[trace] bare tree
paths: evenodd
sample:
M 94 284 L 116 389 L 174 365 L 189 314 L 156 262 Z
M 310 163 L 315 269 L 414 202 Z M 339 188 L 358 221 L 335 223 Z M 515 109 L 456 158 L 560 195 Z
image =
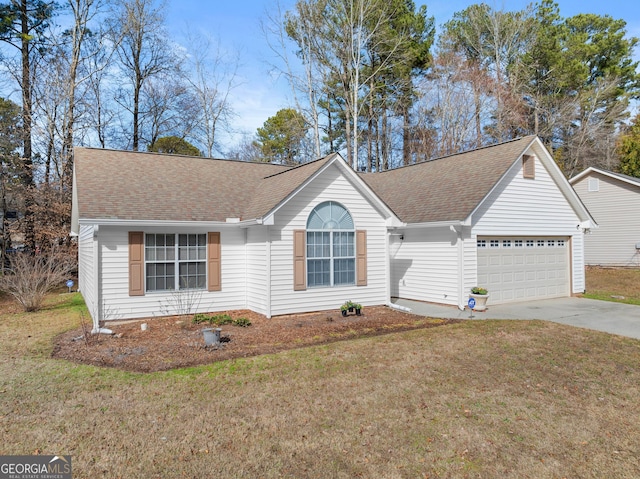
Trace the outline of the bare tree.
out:
M 276 2 L 275 8 L 267 12 L 266 16 L 267 20 L 261 24 L 263 33 L 270 47 L 283 66 L 273 66 L 279 73 L 285 76 L 290 86 L 296 111 L 301 112 L 305 117 L 307 123 L 311 126 L 315 157 L 321 157 L 321 125 L 319 105 L 328 77 L 328 72 L 317 59 L 314 50 L 316 44 L 314 40 L 314 30 L 319 23 L 318 10 L 314 5 L 302 2 L 297 3 L 297 13 L 289 12 L 283 12 L 280 2 Z M 299 71 L 295 68 L 290 50 L 291 38 L 295 43 L 297 50 L 295 54 L 302 62 L 303 70 Z
M 92 112 L 87 117 L 84 122 L 86 130 L 95 137 L 100 147 L 106 148 L 111 139 L 117 115 L 114 103 L 109 100 L 116 95 L 111 86 L 114 75 L 109 68 L 111 64 L 112 56 L 115 50 L 115 45 L 105 36 L 91 36 L 87 42 L 91 50 L 97 53 L 87 58 L 86 68 L 93 73 L 87 78 L 86 87 L 87 92 L 83 99 L 83 110 Z
M 451 154 L 467 149 L 477 148 L 482 145 L 482 138 L 478 136 L 478 126 L 488 121 L 491 115 L 492 102 L 490 96 L 481 92 L 487 90 L 492 83 L 490 78 L 472 65 L 461 55 L 451 51 L 443 51 L 436 57 L 431 74 L 418 86 L 421 96 L 417 115 L 417 125 L 423 139 L 427 133 L 431 151 L 422 153 L 427 157 L 436 157 Z
M 569 177 L 590 166 L 595 166 L 614 171 L 619 160 L 615 154 L 615 137 L 616 123 L 627 109 L 628 105 L 625 101 L 618 101 L 613 108 L 602 108 L 602 101 L 618 88 L 619 79 L 614 77 L 600 79 L 596 82 L 592 89 L 581 92 L 577 98 L 571 103 L 574 109 L 564 125 L 566 140 L 562 150 L 557 155 L 565 174 Z
M 182 138 L 189 136 L 196 127 L 200 113 L 196 98 L 190 90 L 188 84 L 182 76 L 164 72 L 148 79 L 142 90 L 140 109 L 140 141 L 148 145 L 155 143 L 160 137 L 170 135 Z
M 177 64 L 174 54 L 167 40 L 167 35 L 164 28 L 164 4 L 154 9 L 153 0 L 126 0 L 120 4 L 113 13 L 113 17 L 110 21 L 113 41 L 117 46 L 117 54 L 121 68 L 129 84 L 127 88 L 120 88 L 118 102 L 122 108 L 131 113 L 132 117 L 131 132 L 131 146 L 134 151 L 138 151 L 141 137 L 141 107 L 143 88 L 150 78 L 175 69 Z
M 533 11 L 531 7 L 519 12 L 508 12 L 493 9 L 485 4 L 475 4 L 454 15 L 454 19 L 445 24 L 445 31 L 440 41 L 440 49 L 458 53 L 464 56 L 475 78 L 481 78 L 485 72 L 494 80 L 490 86 L 483 78 L 481 84 L 476 85 L 476 99 L 489 92 L 494 99 L 493 124 L 481 123 L 479 115 L 476 116 L 476 136 L 481 139 L 483 126 L 489 126 L 487 131 L 494 140 L 501 141 L 512 137 L 512 127 L 521 123 L 519 104 L 521 100 L 510 83 L 512 78 L 510 74 L 534 38 L 533 19 Z
M 60 148 L 60 119 L 64 101 L 64 94 L 61 79 L 66 75 L 61 62 L 52 61 L 48 56 L 40 62 L 34 62 L 34 67 L 39 63 L 46 68 L 37 68 L 32 82 L 33 118 L 32 129 L 34 133 L 32 146 L 36 151 L 40 151 L 44 162 L 44 172 L 39 179 L 43 182 L 48 183 L 52 176 L 51 171 L 55 170 Z M 53 46 L 49 50 L 50 55 L 55 58 L 59 56 L 57 47 Z
M 188 41 L 191 61 L 190 70 L 186 75 L 191 95 L 194 100 L 193 105 L 200 111 L 188 135 L 204 146 L 205 156 L 212 157 L 217 147 L 216 139 L 220 130 L 229 131 L 229 122 L 234 113 L 230 101 L 230 95 L 237 82 L 238 61 L 232 59 L 221 50 L 219 42 L 214 45 L 210 37 L 204 36 L 195 37 L 189 34 Z
M 262 153 L 259 145 L 256 141 L 255 136 L 247 132 L 244 132 L 239 142 L 231 149 L 225 152 L 225 157 L 241 160 L 241 161 L 258 162 L 263 160 Z
M 66 0 L 66 4 L 72 13 L 73 21 L 71 28 L 67 30 L 63 38 L 67 40 L 68 45 L 66 58 L 67 62 L 67 74 L 64 78 L 64 86 L 66 101 L 66 107 L 63 114 L 62 123 L 62 139 L 61 156 L 63 164 L 60 188 L 71 184 L 72 166 L 72 156 L 71 152 L 74 144 L 74 131 L 78 118 L 77 99 L 78 87 L 93 75 L 94 71 L 82 65 L 87 62 L 87 58 L 100 54 L 96 49 L 90 50 L 86 48 L 86 38 L 90 34 L 89 25 L 103 10 L 109 0 Z

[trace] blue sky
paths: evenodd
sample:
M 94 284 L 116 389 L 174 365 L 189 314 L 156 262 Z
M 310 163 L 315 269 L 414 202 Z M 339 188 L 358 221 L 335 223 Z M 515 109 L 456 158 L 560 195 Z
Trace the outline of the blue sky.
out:
M 209 35 L 218 40 L 222 49 L 239 58 L 239 86 L 233 90 L 232 103 L 238 117 L 232 123 L 237 132 L 245 131 L 253 135 L 257 128 L 280 109 L 291 105 L 288 87 L 284 80 L 270 73 L 269 63 L 276 61 L 266 43 L 260 27 L 267 11 L 274 9 L 275 0 L 167 0 L 167 20 L 171 36 L 177 40 L 187 31 Z M 605 14 L 626 21 L 628 35 L 640 37 L 640 3 L 636 0 L 557 0 L 562 17 L 569 17 L 581 13 Z M 426 4 L 428 14 L 435 17 L 438 33 L 441 25 L 448 21 L 454 13 L 478 2 L 461 0 L 440 0 L 424 2 L 416 0 L 416 4 Z M 518 10 L 525 8 L 531 2 L 520 0 L 498 1 L 484 0 L 495 9 Z M 295 0 L 280 0 L 281 7 L 288 10 L 295 4 Z M 239 139 L 237 134 L 225 141 L 232 143 Z M 640 48 L 636 48 L 635 58 L 640 60 Z

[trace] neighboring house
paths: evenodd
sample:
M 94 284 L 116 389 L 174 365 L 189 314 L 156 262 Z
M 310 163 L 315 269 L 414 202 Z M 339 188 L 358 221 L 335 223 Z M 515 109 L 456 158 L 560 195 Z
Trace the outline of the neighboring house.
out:
M 369 305 L 389 304 L 394 296 L 465 307 L 470 288 L 478 284 L 490 288 L 491 304 L 568 295 L 584 291 L 583 230 L 595 226 L 589 214 L 538 138 L 531 136 L 497 145 L 376 174 L 356 174 L 337 153 L 293 168 L 268 164 L 83 148 L 75 148 L 72 230 L 79 235 L 79 287 L 95 320 L 142 317 L 174 313 L 190 297 L 192 311 L 216 311 L 247 308 L 268 316 L 339 308 L 346 299 Z
M 600 227 L 585 236 L 585 261 L 587 265 L 640 267 L 640 178 L 633 177 L 596 168 L 590 167 L 569 180 L 571 184 Z

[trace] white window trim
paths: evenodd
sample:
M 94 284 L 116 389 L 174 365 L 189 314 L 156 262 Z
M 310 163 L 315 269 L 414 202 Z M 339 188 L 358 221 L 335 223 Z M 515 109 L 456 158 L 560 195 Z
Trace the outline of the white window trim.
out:
M 330 257 L 311 257 L 307 255 L 307 283 L 309 283 L 309 261 L 320 260 L 329 260 L 330 269 L 329 276 L 329 284 L 323 284 L 307 285 L 311 288 L 339 287 L 344 286 L 352 286 L 356 284 L 356 250 L 356 245 L 355 230 L 335 229 L 330 230 L 328 229 L 323 230 L 311 229 L 306 231 L 306 233 L 329 233 L 329 247 Z M 352 259 L 354 263 L 354 281 L 351 283 L 343 283 L 336 285 L 334 279 L 334 266 L 335 260 L 341 260 L 344 259 Z M 338 233 L 351 233 L 353 241 L 353 256 L 334 256 L 333 252 L 334 240 L 334 234 Z M 308 245 L 308 237 L 307 235 L 306 240 Z
M 307 218 L 307 228 L 305 231 L 305 245 L 308 249 L 309 243 L 309 233 L 329 233 L 329 257 L 311 257 L 306 253 L 306 277 L 307 287 L 311 289 L 320 288 L 334 287 L 353 286 L 357 284 L 357 272 L 356 229 L 351 212 L 343 205 L 339 202 L 330 200 L 319 203 L 312 209 Z M 341 228 L 328 228 L 320 229 L 316 228 L 310 229 L 308 227 L 309 220 L 315 211 L 321 206 L 328 203 L 339 205 L 346 213 L 349 217 L 350 223 L 354 227 L 349 229 Z M 309 279 L 310 271 L 309 262 L 318 260 L 329 260 L 329 284 L 317 284 L 311 285 Z M 335 271 L 335 261 L 344 259 L 353 260 L 353 282 L 336 284 L 334 279 Z M 335 235 L 342 233 L 350 233 L 352 238 L 353 256 L 334 256 L 334 241 Z
M 207 242 L 206 233 L 204 233 L 205 238 L 204 242 L 205 254 L 205 259 L 189 260 L 179 260 L 179 243 L 180 235 L 194 235 L 196 236 L 203 235 L 203 233 L 144 233 L 144 287 L 145 294 L 166 294 L 167 292 L 184 291 L 206 291 L 208 282 L 207 274 Z M 160 289 L 148 290 L 148 285 L 147 264 L 166 264 L 169 263 L 174 263 L 174 289 Z M 147 236 L 158 236 L 156 235 L 174 236 L 174 260 L 148 260 L 147 255 Z M 197 288 L 181 288 L 179 283 L 180 281 L 180 263 L 193 263 L 204 263 L 205 277 L 204 286 Z

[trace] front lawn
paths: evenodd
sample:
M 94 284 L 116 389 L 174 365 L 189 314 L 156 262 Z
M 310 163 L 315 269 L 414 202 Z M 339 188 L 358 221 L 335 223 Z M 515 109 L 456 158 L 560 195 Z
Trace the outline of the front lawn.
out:
M 592 299 L 611 301 L 640 305 L 640 269 L 588 267 L 586 270 L 586 291 L 584 297 Z
M 465 321 L 447 326 L 351 340 L 166 372 L 136 373 L 51 359 L 53 336 L 78 326 L 82 303 L 77 294 L 53 296 L 45 311 L 24 315 L 0 300 L 0 425 L 2 454 L 72 454 L 74 478 L 275 477 L 493 478 L 640 477 L 640 341 L 541 321 Z

